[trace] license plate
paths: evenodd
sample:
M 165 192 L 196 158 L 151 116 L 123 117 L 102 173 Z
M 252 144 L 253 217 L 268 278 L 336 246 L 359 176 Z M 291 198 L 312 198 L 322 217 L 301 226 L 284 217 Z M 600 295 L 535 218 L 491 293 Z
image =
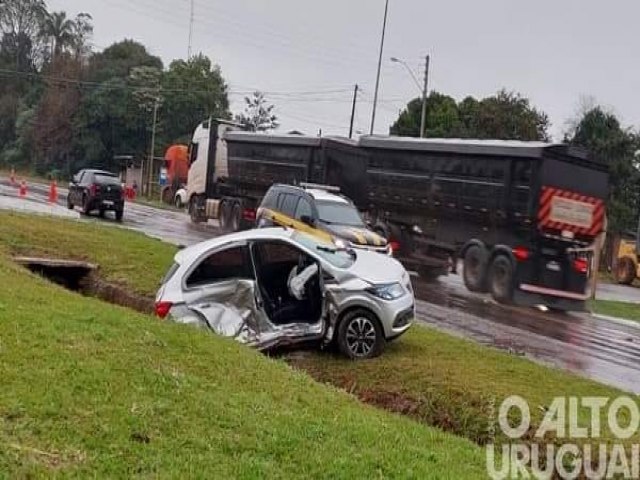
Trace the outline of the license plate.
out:
M 561 267 L 559 263 L 557 262 L 548 262 L 546 266 L 547 269 L 552 271 L 559 272 L 561 271 Z
M 106 200 L 102 202 L 104 205 L 109 206 L 113 206 L 114 204 L 114 202 L 112 201 L 108 201 Z

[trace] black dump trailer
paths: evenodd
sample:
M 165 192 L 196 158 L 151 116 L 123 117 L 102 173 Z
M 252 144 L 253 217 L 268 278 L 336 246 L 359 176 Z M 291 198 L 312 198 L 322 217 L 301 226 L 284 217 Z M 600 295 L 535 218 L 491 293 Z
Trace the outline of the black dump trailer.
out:
M 371 227 L 389 239 L 403 264 L 423 276 L 432 277 L 445 273 L 462 261 L 465 285 L 472 291 L 489 292 L 499 301 L 546 305 L 565 310 L 578 310 L 584 307 L 595 239 L 606 227 L 605 200 L 608 194 L 608 170 L 585 151 L 568 145 L 536 142 L 442 139 L 421 139 L 375 136 L 365 136 L 357 140 L 334 137 L 254 134 L 229 130 L 224 135 L 228 173 L 222 180 L 226 194 L 240 198 L 247 210 L 255 209 L 271 184 L 306 182 L 338 186 L 359 208 Z

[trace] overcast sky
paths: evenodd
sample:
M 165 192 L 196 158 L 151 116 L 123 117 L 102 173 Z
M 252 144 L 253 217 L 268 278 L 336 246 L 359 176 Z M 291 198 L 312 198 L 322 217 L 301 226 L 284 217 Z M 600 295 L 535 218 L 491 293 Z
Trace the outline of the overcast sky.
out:
M 376 132 L 385 134 L 401 108 L 420 92 L 406 69 L 388 59 L 393 56 L 405 59 L 422 82 L 425 54 L 431 54 L 430 88 L 460 99 L 468 95 L 487 96 L 504 87 L 529 97 L 534 105 L 550 115 L 554 138 L 559 139 L 568 119 L 575 113 L 581 98 L 591 97 L 613 109 L 626 125 L 640 126 L 640 0 L 539 0 L 535 1 L 505 0 L 390 0 Z M 273 93 L 267 97 L 275 104 L 284 130 L 296 129 L 311 133 L 348 134 L 353 85 L 357 83 L 364 89 L 357 106 L 356 130 L 369 131 L 384 0 L 196 0 L 192 51 L 204 53 L 220 65 L 231 90 L 231 102 L 234 113 L 242 108 L 242 92 L 255 89 Z M 124 38 L 135 38 L 166 63 L 187 56 L 189 26 L 190 0 L 47 0 L 50 10 L 65 10 L 71 16 L 83 10 L 94 17 L 94 45 L 98 50 Z

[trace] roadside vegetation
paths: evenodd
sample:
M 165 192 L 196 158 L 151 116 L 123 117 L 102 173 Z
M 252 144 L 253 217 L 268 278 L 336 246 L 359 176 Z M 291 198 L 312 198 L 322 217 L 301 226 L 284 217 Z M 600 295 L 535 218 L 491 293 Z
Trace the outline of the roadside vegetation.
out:
M 401 476 L 466 478 L 483 477 L 484 468 L 482 451 L 466 440 L 481 445 L 492 441 L 490 430 L 500 403 L 509 395 L 520 395 L 529 402 L 535 427 L 555 396 L 601 396 L 615 398 L 624 392 L 513 355 L 417 326 L 389 346 L 381 357 L 367 362 L 352 362 L 330 352 L 302 351 L 282 355 L 298 371 L 289 369 L 282 360 L 271 359 L 229 341 L 80 296 L 51 285 L 9 262 L 12 255 L 45 255 L 98 263 L 102 277 L 146 296 L 152 295 L 177 249 L 137 233 L 92 223 L 0 212 L 0 285 L 0 318 L 0 355 L 0 377 L 7 380 L 0 396 L 0 470 L 19 475 L 57 470 L 113 476 L 139 474 L 176 476 L 185 472 L 215 472 L 216 476 Z M 368 403 L 409 417 L 417 423 L 363 406 L 331 387 L 338 387 Z M 588 425 L 589 413 L 581 410 L 580 425 Z M 466 438 L 449 437 L 431 425 Z M 332 386 L 328 389 L 312 381 L 307 375 Z
M 590 306 L 592 311 L 597 314 L 620 318 L 640 322 L 640 304 L 615 301 L 598 300 L 590 302 Z
M 0 379 L 0 471 L 12 478 L 48 477 L 52 475 L 87 476 L 119 478 L 135 476 L 162 477 L 206 476 L 216 478 L 351 478 L 364 477 L 481 478 L 485 476 L 482 450 L 468 441 L 371 407 L 364 407 L 353 397 L 314 382 L 306 375 L 233 342 L 171 324 L 74 294 L 33 276 L 0 255 Z

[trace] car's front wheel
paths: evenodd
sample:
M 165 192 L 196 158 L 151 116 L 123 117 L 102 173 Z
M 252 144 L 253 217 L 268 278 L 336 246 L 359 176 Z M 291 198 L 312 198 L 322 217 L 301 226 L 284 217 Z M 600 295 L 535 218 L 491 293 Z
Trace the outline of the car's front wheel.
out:
M 377 318 L 370 312 L 363 309 L 358 309 L 347 313 L 339 324 L 337 340 L 338 347 L 343 354 L 352 359 L 366 359 L 373 358 L 381 354 L 384 349 L 386 342 L 382 328 Z

